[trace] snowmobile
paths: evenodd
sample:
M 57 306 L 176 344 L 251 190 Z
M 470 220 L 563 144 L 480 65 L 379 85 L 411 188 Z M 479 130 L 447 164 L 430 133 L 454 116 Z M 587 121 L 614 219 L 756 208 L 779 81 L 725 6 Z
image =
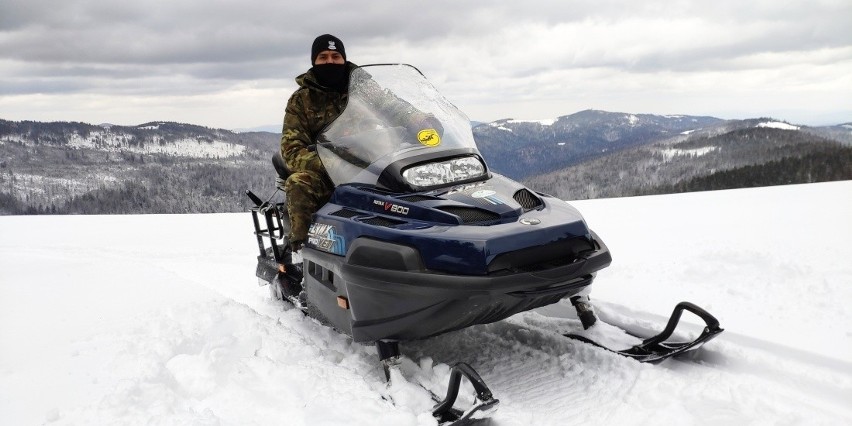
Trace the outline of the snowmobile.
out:
M 352 70 L 347 105 L 339 117 L 322 131 L 314 146 L 335 188 L 330 200 L 315 213 L 300 261 L 295 263 L 288 239 L 289 225 L 286 201 L 274 202 L 277 191 L 265 201 L 246 190 L 256 207 L 251 208 L 259 252 L 256 274 L 261 285 L 269 285 L 273 296 L 293 303 L 307 314 L 352 337 L 355 342 L 375 342 L 387 379 L 398 363 L 400 342 L 423 339 L 472 326 L 500 321 L 515 314 L 570 299 L 585 329 L 597 320 L 585 296 L 598 271 L 610 265 L 612 256 L 601 238 L 589 229 L 580 213 L 565 201 L 540 193 L 489 170 L 474 141 L 469 118 L 443 97 L 413 65 L 392 64 L 363 66 Z M 717 320 L 697 306 L 685 302 L 678 305 L 664 331 L 631 349 L 614 351 L 642 362 L 656 362 L 695 349 L 722 331 Z M 446 397 L 435 406 L 433 414 L 441 424 L 463 425 L 488 415 L 499 403 L 471 365 L 461 362 L 453 366 Z M 703 333 L 691 342 L 667 343 L 684 310 L 695 313 L 707 323 Z M 462 378 L 469 380 L 476 392 L 476 402 L 466 410 L 453 408 Z M 408 128 L 401 117 L 419 114 L 432 118 L 429 128 Z M 281 180 L 290 174 L 279 154 L 272 159 Z M 597 345 L 582 336 L 567 335 Z

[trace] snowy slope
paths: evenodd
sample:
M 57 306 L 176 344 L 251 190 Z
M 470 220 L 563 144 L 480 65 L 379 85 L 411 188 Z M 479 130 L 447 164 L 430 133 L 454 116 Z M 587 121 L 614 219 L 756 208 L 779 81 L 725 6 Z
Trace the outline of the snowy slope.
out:
M 579 330 L 569 306 L 556 305 L 501 321 L 402 346 L 408 381 L 443 387 L 450 363 L 464 360 L 474 365 L 501 401 L 494 425 L 639 424 L 852 424 L 852 288 L 852 197 L 852 181 L 830 183 L 717 192 L 574 202 L 613 252 L 614 264 L 599 274 L 591 298 L 603 318 L 637 330 L 659 327 L 678 301 L 691 300 L 717 315 L 726 331 L 692 361 L 671 360 L 657 366 L 643 365 L 558 336 L 552 330 Z M 48 424 L 303 425 L 433 425 L 426 393 L 404 381 L 387 388 L 377 363 L 374 347 L 357 344 L 290 309 L 271 302 L 254 278 L 255 247 L 248 213 L 215 215 L 0 217 L 0 423 L 14 425 Z

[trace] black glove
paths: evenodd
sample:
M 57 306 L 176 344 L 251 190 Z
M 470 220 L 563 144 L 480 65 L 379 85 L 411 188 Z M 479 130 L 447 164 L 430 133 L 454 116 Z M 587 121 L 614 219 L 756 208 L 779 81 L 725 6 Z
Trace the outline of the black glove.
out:
M 410 118 L 409 126 L 406 126 L 412 134 L 416 135 L 423 130 L 432 129 L 436 131 L 439 136 L 443 136 L 443 127 L 438 119 L 431 114 L 421 113 L 414 113 Z
M 443 136 L 444 129 L 441 123 L 437 118 L 430 114 L 424 121 L 424 128 L 428 129 L 429 128 L 433 129 L 441 136 Z

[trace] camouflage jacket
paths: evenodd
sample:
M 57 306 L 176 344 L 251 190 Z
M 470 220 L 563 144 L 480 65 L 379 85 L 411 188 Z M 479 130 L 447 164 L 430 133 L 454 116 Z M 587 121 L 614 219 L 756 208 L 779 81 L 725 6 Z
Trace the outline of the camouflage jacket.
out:
M 316 143 L 317 137 L 327 125 L 339 116 L 346 104 L 347 96 L 324 87 L 318 83 L 311 70 L 295 78 L 300 87 L 291 96 L 288 101 L 285 112 L 280 149 L 288 169 L 293 172 L 302 171 L 311 171 L 321 175 L 325 173 L 317 152 L 307 148 Z M 348 63 L 350 70 L 356 67 L 353 63 Z

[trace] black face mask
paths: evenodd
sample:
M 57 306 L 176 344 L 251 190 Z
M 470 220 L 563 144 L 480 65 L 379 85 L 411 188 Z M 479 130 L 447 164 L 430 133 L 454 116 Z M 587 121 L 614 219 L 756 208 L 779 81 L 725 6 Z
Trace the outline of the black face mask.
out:
M 317 79 L 320 84 L 337 92 L 344 93 L 347 91 L 348 83 L 348 67 L 344 64 L 323 64 L 313 66 L 312 70 Z

